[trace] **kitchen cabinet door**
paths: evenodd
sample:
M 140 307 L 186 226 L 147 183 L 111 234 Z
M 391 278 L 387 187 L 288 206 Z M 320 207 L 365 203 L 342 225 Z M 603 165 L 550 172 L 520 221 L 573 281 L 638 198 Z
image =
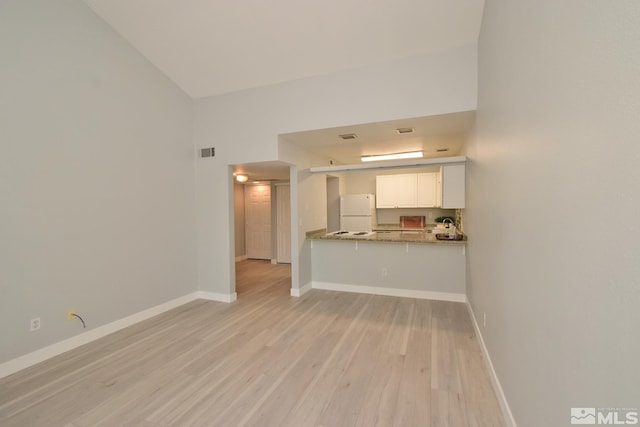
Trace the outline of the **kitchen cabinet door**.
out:
M 457 209 L 461 209 L 465 207 L 465 164 L 459 165 L 443 165 L 441 169 L 442 177 L 441 176 L 442 186 L 442 208 Z
M 392 175 L 385 175 L 381 176 L 376 176 L 376 208 L 396 208 L 396 199 L 394 189 L 395 185 L 395 181 Z
M 417 174 L 399 174 L 395 175 L 382 175 L 376 177 L 376 208 L 413 208 L 417 207 Z
M 437 173 L 417 173 L 417 207 L 424 208 L 436 207 L 437 203 Z

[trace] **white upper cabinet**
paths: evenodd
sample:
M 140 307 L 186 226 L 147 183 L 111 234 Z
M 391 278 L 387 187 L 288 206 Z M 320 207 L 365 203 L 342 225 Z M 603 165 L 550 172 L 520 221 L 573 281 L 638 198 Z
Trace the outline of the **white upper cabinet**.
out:
M 393 175 L 386 175 L 382 176 L 376 176 L 376 208 L 395 208 L 397 203 L 396 200 L 396 196 L 394 192 L 395 182 L 397 182 L 393 179 Z
M 376 208 L 431 208 L 435 207 L 447 209 L 461 209 L 465 207 L 465 164 L 456 164 L 454 165 L 443 165 L 439 173 L 429 173 L 382 175 L 376 176 Z
M 405 208 L 416 207 L 417 201 L 417 181 L 416 174 L 400 174 L 396 175 L 382 175 L 376 177 L 376 208 Z
M 376 208 L 404 208 L 435 207 L 437 202 L 437 173 L 420 173 L 418 174 L 408 174 L 382 175 L 376 177 Z
M 417 207 L 423 208 L 424 207 L 437 207 L 437 173 L 417 173 Z
M 465 164 L 459 164 L 457 165 L 443 165 L 441 168 L 441 207 L 451 209 L 460 209 L 465 208 Z

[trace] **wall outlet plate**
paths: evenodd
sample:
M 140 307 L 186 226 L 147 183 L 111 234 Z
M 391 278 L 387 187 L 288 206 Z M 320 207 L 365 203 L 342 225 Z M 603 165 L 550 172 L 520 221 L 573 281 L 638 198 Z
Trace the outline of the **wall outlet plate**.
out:
M 39 330 L 41 325 L 41 321 L 39 317 L 37 318 L 31 319 L 30 324 L 30 331 L 34 331 Z
M 75 309 L 72 308 L 67 311 L 67 320 L 73 320 L 75 316 L 76 312 Z

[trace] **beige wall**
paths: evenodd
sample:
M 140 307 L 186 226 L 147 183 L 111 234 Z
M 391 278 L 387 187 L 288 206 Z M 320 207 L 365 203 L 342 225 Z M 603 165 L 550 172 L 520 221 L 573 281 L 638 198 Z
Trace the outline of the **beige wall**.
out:
M 468 293 L 477 319 L 486 314 L 486 326 L 480 329 L 518 427 L 569 426 L 571 407 L 607 407 L 638 408 L 640 400 L 640 339 L 640 230 L 637 226 L 640 209 L 640 103 L 640 1 L 531 1 L 487 0 L 479 43 L 479 91 L 476 135 L 467 148 L 467 208 L 465 212 L 469 265 Z M 618 227 L 614 234 L 606 224 L 611 221 Z
M 345 190 L 346 194 L 361 194 L 368 193 L 375 194 L 376 186 L 376 176 L 381 175 L 388 175 L 410 173 L 417 173 L 438 172 L 440 167 L 417 167 L 415 168 L 385 169 L 375 170 L 351 171 L 344 173 Z
M 0 200 L 0 373 L 3 362 L 79 335 L 82 330 L 64 315 L 72 307 L 85 319 L 88 331 L 196 291 L 195 154 L 193 143 L 193 101 L 129 45 L 81 1 L 3 0 L 0 4 L 0 51 L 4 60 L 0 69 Z M 42 328 L 36 333 L 28 332 L 29 319 L 40 317 Z

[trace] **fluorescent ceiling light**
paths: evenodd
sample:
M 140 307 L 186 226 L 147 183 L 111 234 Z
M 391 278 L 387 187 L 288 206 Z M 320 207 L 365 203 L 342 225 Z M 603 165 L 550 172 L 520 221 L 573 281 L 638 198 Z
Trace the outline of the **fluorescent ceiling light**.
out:
M 396 153 L 381 155 L 373 155 L 361 156 L 361 161 L 364 162 L 386 160 L 411 159 L 416 158 L 423 158 L 423 151 L 415 151 L 413 152 Z

